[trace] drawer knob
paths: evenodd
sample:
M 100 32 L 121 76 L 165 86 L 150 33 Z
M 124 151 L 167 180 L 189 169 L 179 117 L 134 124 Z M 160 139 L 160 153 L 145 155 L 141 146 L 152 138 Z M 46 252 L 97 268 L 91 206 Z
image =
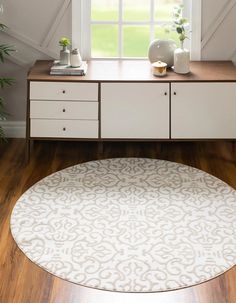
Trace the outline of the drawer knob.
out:
M 63 131 L 66 131 L 66 127 L 63 127 Z
M 64 112 L 66 112 L 66 109 L 61 110 Z
M 67 92 L 64 90 L 62 90 L 62 93 L 65 94 Z

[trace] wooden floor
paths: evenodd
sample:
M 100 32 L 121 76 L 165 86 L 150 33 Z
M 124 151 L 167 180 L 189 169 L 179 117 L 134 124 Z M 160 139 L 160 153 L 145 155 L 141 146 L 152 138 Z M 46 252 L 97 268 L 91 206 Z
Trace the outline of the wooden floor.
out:
M 78 287 L 49 274 L 30 262 L 17 247 L 11 236 L 9 225 L 10 215 L 16 201 L 24 191 L 36 182 L 51 173 L 66 167 L 83 162 L 96 159 L 118 157 L 144 157 L 164 159 L 187 164 L 199 168 L 220 178 L 236 189 L 236 152 L 231 142 L 196 142 L 182 143 L 178 142 L 158 143 L 104 143 L 104 154 L 99 157 L 97 144 L 93 142 L 36 142 L 28 164 L 24 163 L 25 144 L 23 139 L 14 139 L 5 144 L 0 144 L 0 303 L 87 303 L 78 301 Z M 198 286 L 177 291 L 158 294 L 156 303 L 236 303 L 236 267 L 218 278 Z

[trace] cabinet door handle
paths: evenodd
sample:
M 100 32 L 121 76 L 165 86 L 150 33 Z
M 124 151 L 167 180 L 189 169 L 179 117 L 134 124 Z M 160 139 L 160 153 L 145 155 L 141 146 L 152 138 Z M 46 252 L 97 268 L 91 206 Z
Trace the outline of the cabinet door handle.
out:
M 174 91 L 174 95 L 177 95 L 176 91 L 175 93 Z
M 167 96 L 167 92 L 165 92 L 164 95 Z
M 66 112 L 66 109 L 61 110 L 64 112 Z
M 66 127 L 63 127 L 63 131 L 66 131 Z

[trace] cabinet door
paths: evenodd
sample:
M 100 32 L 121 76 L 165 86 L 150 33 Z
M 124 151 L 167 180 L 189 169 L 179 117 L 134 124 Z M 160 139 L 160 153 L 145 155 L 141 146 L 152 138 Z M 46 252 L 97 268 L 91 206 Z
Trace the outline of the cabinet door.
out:
M 223 139 L 227 138 L 229 139 L 236 138 L 236 83 L 172 83 L 171 110 L 171 137 L 175 139 L 208 139 L 213 138 Z
M 113 138 L 156 139 L 158 138 L 165 139 L 169 138 L 169 83 L 101 83 L 101 138 Z

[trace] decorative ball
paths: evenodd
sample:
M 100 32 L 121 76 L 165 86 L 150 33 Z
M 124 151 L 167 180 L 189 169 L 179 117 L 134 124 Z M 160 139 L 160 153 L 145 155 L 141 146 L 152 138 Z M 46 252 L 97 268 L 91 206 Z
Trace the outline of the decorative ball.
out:
M 168 67 L 172 67 L 174 63 L 174 52 L 177 47 L 177 46 L 174 40 L 162 40 L 158 39 L 153 41 L 152 41 L 149 47 L 148 56 L 150 62 L 153 63 L 159 61 L 165 62 L 166 63 Z

